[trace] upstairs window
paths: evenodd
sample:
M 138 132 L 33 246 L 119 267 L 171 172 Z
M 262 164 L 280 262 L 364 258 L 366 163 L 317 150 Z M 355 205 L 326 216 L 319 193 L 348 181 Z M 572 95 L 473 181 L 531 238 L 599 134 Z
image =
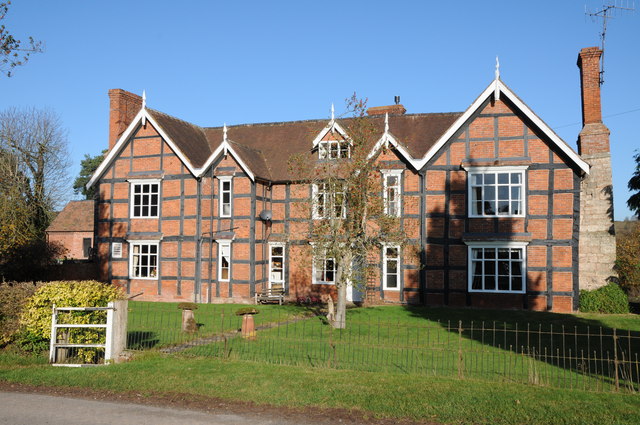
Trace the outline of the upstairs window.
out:
M 383 182 L 383 190 L 384 210 L 385 214 L 396 217 L 400 216 L 401 208 L 401 184 L 402 170 L 382 170 Z
M 325 183 L 312 185 L 313 199 L 312 198 L 313 206 L 313 219 L 346 218 L 346 206 L 344 189 L 340 185 Z
M 130 217 L 135 218 L 157 218 L 159 209 L 159 194 L 160 182 L 156 180 L 150 181 L 144 180 L 146 181 L 131 181 Z
M 350 146 L 348 142 L 343 140 L 333 140 L 329 141 L 320 141 L 318 145 L 319 153 L 319 159 L 329 159 L 350 158 Z
M 473 168 L 468 170 L 469 182 L 469 208 L 471 217 L 483 217 L 502 216 L 511 217 L 524 216 L 525 205 L 524 188 L 525 167 L 498 167 L 496 168 Z
M 220 182 L 219 188 L 220 198 L 220 202 L 219 213 L 220 217 L 231 217 L 232 213 L 232 176 L 219 176 L 218 178 Z

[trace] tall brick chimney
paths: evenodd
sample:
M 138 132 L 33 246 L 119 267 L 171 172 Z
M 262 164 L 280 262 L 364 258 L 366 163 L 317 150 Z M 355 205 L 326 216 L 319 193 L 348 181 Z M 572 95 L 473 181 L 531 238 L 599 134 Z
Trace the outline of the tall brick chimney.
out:
M 584 176 L 580 185 L 579 275 L 579 289 L 593 289 L 605 285 L 615 274 L 613 269 L 616 256 L 616 245 L 613 218 L 613 198 L 609 135 L 609 130 L 602 122 L 600 87 L 600 59 L 603 51 L 597 47 L 581 49 L 577 62 L 581 75 L 581 88 L 583 127 L 578 138 L 578 152 L 585 161 L 590 164 L 590 173 Z
M 110 100 L 109 136 L 109 149 L 111 150 L 118 139 L 126 129 L 136 115 L 140 110 L 142 106 L 142 97 L 121 89 L 111 89 L 108 93 Z
M 368 108 L 366 112 L 370 116 L 383 116 L 388 113 L 388 114 L 392 115 L 396 114 L 400 115 L 405 114 L 406 110 L 403 105 L 399 104 L 392 105 L 372 107 Z

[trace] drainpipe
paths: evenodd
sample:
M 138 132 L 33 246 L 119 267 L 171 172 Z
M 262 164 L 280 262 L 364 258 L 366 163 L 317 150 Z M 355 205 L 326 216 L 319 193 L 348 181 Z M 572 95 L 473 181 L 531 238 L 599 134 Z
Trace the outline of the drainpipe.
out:
M 201 232 L 201 185 L 202 181 L 201 178 L 197 178 L 197 200 L 196 209 L 197 207 L 196 216 L 196 254 L 195 277 L 194 300 L 197 303 L 201 301 L 201 246 L 203 239 Z
M 419 280 L 420 302 L 421 306 L 426 304 L 426 271 L 425 267 L 426 263 L 426 227 L 425 223 L 426 205 L 426 170 L 418 171 L 420 188 L 420 265 Z

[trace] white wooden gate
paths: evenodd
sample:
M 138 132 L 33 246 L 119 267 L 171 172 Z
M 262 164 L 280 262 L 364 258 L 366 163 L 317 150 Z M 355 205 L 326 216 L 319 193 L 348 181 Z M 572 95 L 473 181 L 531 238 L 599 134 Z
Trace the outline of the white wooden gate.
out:
M 126 344 L 128 307 L 128 302 L 125 300 L 117 300 L 119 301 L 110 302 L 107 307 L 56 307 L 54 303 L 52 310 L 52 319 L 49 362 L 56 366 L 78 367 L 83 366 L 93 366 L 92 364 L 76 363 L 58 363 L 58 348 L 104 348 L 105 354 L 105 364 L 117 358 L 125 348 Z M 105 343 L 97 344 L 69 343 L 68 341 L 58 342 L 58 329 L 85 328 L 106 329 Z M 106 323 L 96 324 L 80 324 L 58 323 L 58 312 L 70 312 L 72 311 L 90 312 L 95 311 L 106 311 Z

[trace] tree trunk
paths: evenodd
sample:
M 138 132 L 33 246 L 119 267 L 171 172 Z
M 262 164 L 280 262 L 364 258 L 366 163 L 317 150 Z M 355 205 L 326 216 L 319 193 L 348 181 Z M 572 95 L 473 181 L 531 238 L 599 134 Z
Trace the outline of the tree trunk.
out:
M 346 295 L 347 291 L 346 283 L 341 283 L 343 284 L 338 285 L 337 292 L 337 302 L 335 314 L 334 319 L 331 324 L 333 328 L 340 329 L 346 328 Z

